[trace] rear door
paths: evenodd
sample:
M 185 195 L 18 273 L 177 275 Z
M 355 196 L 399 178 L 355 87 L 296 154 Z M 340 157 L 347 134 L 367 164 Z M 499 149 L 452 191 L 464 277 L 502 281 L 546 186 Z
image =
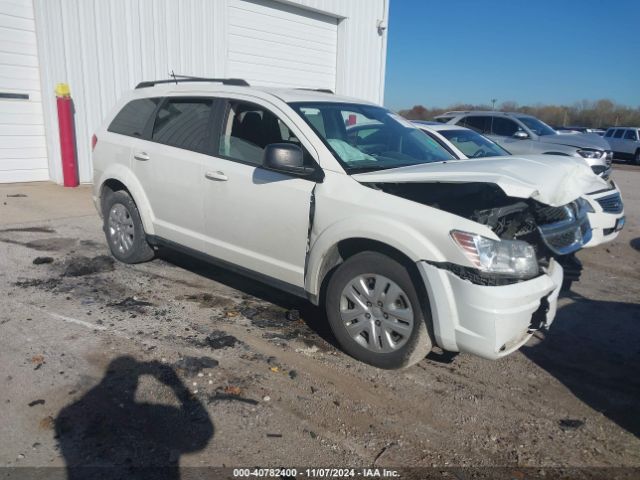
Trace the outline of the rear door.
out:
M 616 129 L 613 134 L 608 140 L 613 151 L 618 153 L 622 153 L 622 138 L 625 132 L 625 129 Z
M 206 97 L 168 97 L 158 106 L 152 123 L 146 127 L 145 139 L 137 142 L 132 151 L 134 172 L 142 184 L 151 206 L 156 235 L 179 244 L 201 251 L 204 243 L 203 178 L 209 159 L 212 137 L 211 125 L 213 106 L 218 100 Z
M 212 256 L 283 282 L 282 287 L 291 286 L 299 288 L 304 286 L 304 268 L 306 255 L 312 192 L 315 186 L 314 181 L 265 170 L 260 167 L 265 146 L 271 143 L 288 142 L 300 145 L 305 149 L 308 164 L 314 164 L 311 145 L 304 140 L 293 122 L 272 105 L 230 99 L 222 116 L 214 156 L 208 159 L 205 174 L 204 211 L 207 233 L 204 250 Z
M 624 134 L 621 141 L 621 150 L 624 154 L 629 155 L 634 155 L 638 145 L 638 140 L 637 131 L 634 129 L 627 129 Z

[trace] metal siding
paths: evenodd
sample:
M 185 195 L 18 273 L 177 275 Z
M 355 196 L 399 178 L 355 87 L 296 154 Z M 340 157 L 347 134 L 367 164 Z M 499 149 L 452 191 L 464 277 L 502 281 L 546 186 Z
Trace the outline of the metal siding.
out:
M 29 94 L 29 99 L 0 99 L 0 182 L 34 181 L 47 180 L 48 176 L 45 133 L 43 123 L 43 113 L 41 101 L 40 82 L 33 7 L 30 0 L 19 3 L 0 1 L 0 91 L 6 93 Z
M 90 138 L 122 93 L 134 87 L 139 81 L 167 77 L 168 72 L 207 76 L 230 76 L 228 37 L 231 33 L 229 5 L 239 0 L 34 0 L 35 16 L 47 146 L 51 179 L 62 183 L 54 86 L 62 81 L 69 84 L 74 101 L 80 181 L 91 182 Z M 387 17 L 388 0 L 278 0 L 284 3 L 338 18 L 335 72 L 335 92 L 382 103 L 384 85 L 384 58 L 387 35 L 379 36 L 376 29 L 377 21 Z M 0 27 L 0 41 L 9 47 L 19 43 L 19 38 L 4 39 Z M 265 67 L 265 75 L 276 67 L 286 69 L 291 65 L 286 62 Z M 25 85 L 37 86 L 37 80 L 27 78 Z M 25 114 L 24 121 L 32 118 Z

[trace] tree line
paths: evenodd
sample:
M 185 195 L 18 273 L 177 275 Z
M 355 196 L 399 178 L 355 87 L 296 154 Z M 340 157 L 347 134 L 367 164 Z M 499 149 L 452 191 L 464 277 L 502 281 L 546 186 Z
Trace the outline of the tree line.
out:
M 503 102 L 495 110 L 524 113 L 532 115 L 552 126 L 578 126 L 594 128 L 607 128 L 613 126 L 633 126 L 640 127 L 640 107 L 634 108 L 628 106 L 617 104 L 608 99 L 602 99 L 595 101 L 584 100 L 572 105 L 545 105 L 539 104 L 534 106 L 520 105 L 513 101 Z M 407 119 L 416 120 L 432 120 L 434 116 L 453 110 L 493 110 L 492 106 L 488 105 L 456 104 L 445 109 L 441 108 L 430 108 L 419 105 L 407 110 L 402 110 L 398 112 Z

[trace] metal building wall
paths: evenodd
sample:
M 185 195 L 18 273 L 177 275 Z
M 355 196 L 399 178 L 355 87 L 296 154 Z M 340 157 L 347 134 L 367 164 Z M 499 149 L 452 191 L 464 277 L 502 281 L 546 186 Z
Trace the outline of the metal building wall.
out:
M 169 71 L 190 75 L 220 77 L 226 76 L 228 0 L 33 0 L 41 71 L 42 99 L 50 175 L 53 181 L 62 182 L 56 108 L 53 90 L 57 82 L 69 83 L 74 101 L 80 182 L 92 181 L 90 154 L 90 137 L 121 95 L 144 79 L 166 78 Z M 378 20 L 387 19 L 388 0 L 278 0 L 339 18 L 336 92 L 382 103 L 384 87 L 384 72 L 386 52 L 386 34 L 379 35 L 376 28 Z

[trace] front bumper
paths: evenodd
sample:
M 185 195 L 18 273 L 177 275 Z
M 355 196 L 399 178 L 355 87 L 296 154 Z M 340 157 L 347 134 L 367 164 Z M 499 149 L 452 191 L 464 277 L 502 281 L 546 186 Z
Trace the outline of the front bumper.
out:
M 535 329 L 549 326 L 555 317 L 557 302 L 563 278 L 562 266 L 552 260 L 545 274 L 530 280 L 504 286 L 483 286 L 462 279 L 449 271 L 425 262 L 418 262 L 418 267 L 426 287 L 429 297 L 436 343 L 445 350 L 472 353 L 487 359 L 496 359 L 515 351 L 529 339 Z
M 621 194 L 615 183 L 611 182 L 613 189 L 595 194 L 585 195 L 585 198 L 595 212 L 587 214 L 592 230 L 592 237 L 590 241 L 585 244 L 585 247 L 594 247 L 614 240 L 618 235 L 624 225 L 625 219 L 624 207 L 620 196 L 620 208 L 614 209 L 609 208 L 607 212 L 603 207 L 603 204 L 611 208 L 610 202 L 606 202 L 606 199 Z M 605 202 L 601 204 L 603 198 Z

